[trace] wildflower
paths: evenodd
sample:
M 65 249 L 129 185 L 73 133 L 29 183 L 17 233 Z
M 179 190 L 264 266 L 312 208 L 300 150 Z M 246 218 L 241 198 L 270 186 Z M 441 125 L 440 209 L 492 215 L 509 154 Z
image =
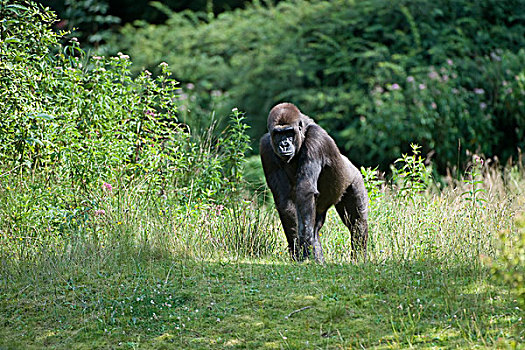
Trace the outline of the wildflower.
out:
M 109 191 L 107 192 L 112 192 L 113 188 L 112 185 L 106 182 L 104 182 L 103 185 L 103 189 Z
M 151 76 L 153 74 L 147 70 L 144 70 L 144 74 L 148 76 Z
M 216 208 L 216 216 L 221 216 L 222 211 L 224 210 L 224 206 L 222 205 L 218 205 Z
M 117 225 L 121 225 L 122 223 L 123 222 L 119 221 L 118 220 Z
M 479 95 L 484 94 L 484 89 L 480 88 L 475 88 L 474 91 L 474 93 Z
M 168 65 L 168 63 L 164 62 L 162 62 L 158 65 L 162 67 L 167 67 Z
M 412 76 L 408 76 L 406 80 L 407 80 L 407 82 L 411 83 L 415 81 L 414 77 Z
M 482 110 L 486 109 L 487 105 L 486 103 L 482 102 L 481 104 L 480 102 L 480 107 Z
M 431 105 L 432 109 L 437 109 L 437 104 L 434 102 L 432 102 Z
M 105 215 L 105 211 L 104 209 L 101 209 L 97 210 L 93 213 L 97 216 L 101 216 Z
M 238 110 L 238 108 L 236 107 L 232 109 L 232 112 L 237 112 Z
M 148 110 L 144 112 L 144 114 L 150 116 L 154 117 L 156 116 L 155 111 L 149 110 Z
M 391 85 L 391 89 L 394 90 L 399 90 L 400 88 L 399 84 L 395 83 Z
M 195 84 L 189 83 L 186 85 L 186 88 L 189 90 L 193 90 L 195 86 L 193 85 Z
M 422 90 L 426 89 L 426 85 L 422 83 L 420 84 L 419 85 L 419 89 Z
M 434 79 L 439 79 L 439 74 L 435 71 L 431 71 L 428 75 L 429 78 Z
M 484 160 L 480 157 L 478 155 L 474 155 L 473 158 L 473 159 L 475 163 L 479 163 L 482 167 L 484 163 Z
M 129 56 L 122 53 L 123 52 L 118 52 L 117 56 L 118 55 L 120 59 L 127 59 L 131 58 Z
M 453 60 L 449 58 L 449 59 L 446 60 L 447 64 L 451 66 L 453 65 Z
M 92 59 L 97 60 L 102 60 L 102 57 L 100 56 L 93 56 Z

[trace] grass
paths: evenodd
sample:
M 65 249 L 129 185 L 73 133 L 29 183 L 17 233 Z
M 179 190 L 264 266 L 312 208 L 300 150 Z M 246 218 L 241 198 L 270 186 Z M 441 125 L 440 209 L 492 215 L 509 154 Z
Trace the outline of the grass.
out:
M 12 182 L 0 188 L 0 349 L 81 348 L 165 349 L 244 348 L 248 349 L 447 348 L 521 348 L 525 340 L 524 314 L 510 289 L 492 276 L 491 270 L 481 256 L 497 259 L 502 236 L 513 237 L 518 231 L 514 219 L 525 203 L 523 172 L 497 173 L 486 171 L 478 194 L 479 202 L 468 200 L 470 183 L 462 182 L 444 190 L 403 198 L 395 191 L 383 191 L 372 203 L 370 222 L 370 262 L 354 264 L 348 260 L 349 241 L 347 232 L 331 210 L 321 238 L 327 260 L 325 267 L 310 262 L 292 263 L 287 260 L 284 237 L 273 209 L 267 210 L 253 202 L 238 203 L 228 208 L 199 202 L 177 210 L 166 201 L 143 195 L 141 186 L 90 194 L 104 215 L 94 215 L 78 208 L 69 208 L 63 216 L 50 215 L 61 210 L 47 206 L 44 185 Z
M 104 348 L 121 346 L 125 348 L 257 348 L 276 349 L 359 348 L 458 347 L 467 348 L 519 344 L 523 339 L 522 312 L 505 289 L 489 282 L 484 269 L 444 268 L 433 261 L 355 265 L 345 264 L 329 264 L 325 267 L 309 263 L 293 264 L 282 261 L 233 261 L 215 262 L 138 256 L 130 262 L 95 264 L 90 261 L 63 262 L 60 269 L 26 266 L 17 278 L 3 281 L 1 307 L 3 323 L 0 332 L 1 346 L 7 348 Z

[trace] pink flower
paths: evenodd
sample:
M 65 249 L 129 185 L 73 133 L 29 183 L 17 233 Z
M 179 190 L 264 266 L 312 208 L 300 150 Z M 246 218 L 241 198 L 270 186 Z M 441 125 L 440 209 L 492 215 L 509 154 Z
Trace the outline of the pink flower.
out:
M 481 88 L 475 88 L 474 91 L 474 93 L 479 95 L 484 94 L 484 90 Z
M 111 184 L 104 182 L 103 185 L 103 189 L 109 192 L 112 192 L 113 188 Z
M 432 71 L 428 74 L 429 78 L 434 79 L 439 79 L 439 74 L 437 72 L 433 71 Z
M 218 205 L 215 209 L 216 209 L 216 214 L 217 216 L 221 216 L 222 211 L 226 208 L 222 205 Z
M 437 109 L 437 104 L 434 102 L 432 102 L 431 105 L 432 109 Z
M 426 87 L 426 85 L 421 83 L 420 85 L 419 83 L 419 88 L 420 90 L 424 90 Z
M 474 155 L 473 158 L 473 159 L 475 163 L 479 163 L 482 167 L 484 164 L 484 160 L 480 157 L 478 155 Z
M 406 80 L 407 80 L 407 82 L 411 83 L 415 81 L 414 77 L 412 76 L 408 76 Z
M 105 211 L 104 209 L 101 209 L 97 210 L 93 213 L 97 216 L 101 216 L 105 215 Z
M 400 86 L 396 83 L 395 83 L 391 85 L 391 89 L 394 90 L 399 90 L 400 88 Z
M 446 61 L 448 65 L 452 66 L 453 64 L 453 63 L 452 59 L 447 59 Z

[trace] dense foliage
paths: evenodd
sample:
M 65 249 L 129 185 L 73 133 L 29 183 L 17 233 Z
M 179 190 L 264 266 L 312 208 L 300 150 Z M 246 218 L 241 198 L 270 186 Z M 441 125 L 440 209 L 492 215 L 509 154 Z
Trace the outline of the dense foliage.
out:
M 294 102 L 328 129 L 344 152 L 359 164 L 386 167 L 402 152 L 408 151 L 411 141 L 422 145 L 422 154 L 433 154 L 433 160 L 441 170 L 464 162 L 467 150 L 506 159 L 517 154 L 517 148 L 525 147 L 525 107 L 523 101 L 525 89 L 525 2 L 521 0 L 488 1 L 454 0 L 423 1 L 417 0 L 311 1 L 292 0 L 280 2 L 277 6 L 255 4 L 247 9 L 224 13 L 212 19 L 203 14 L 166 12 L 171 16 L 164 25 L 139 24 L 126 26 L 115 45 L 132 56 L 137 67 L 153 67 L 163 60 L 169 62 L 178 79 L 191 85 L 183 91 L 193 97 L 189 107 L 226 110 L 234 104 L 247 111 L 253 137 L 264 133 L 266 113 L 274 103 L 285 100 Z M 216 97 L 228 95 L 228 104 L 210 97 L 212 91 Z
M 135 77 L 131 77 L 129 57 L 120 53 L 115 57 L 88 56 L 74 40 L 64 45 L 59 44 L 62 33 L 55 33 L 50 28 L 55 19 L 54 14 L 24 1 L 2 5 L 0 79 L 0 191 L 5 194 L 0 205 L 0 232 L 11 237 L 35 237 L 34 226 L 64 233 L 72 226 L 90 233 L 89 223 L 105 213 L 105 207 L 109 202 L 120 206 L 119 192 L 125 193 L 130 186 L 139 186 L 142 195 L 155 198 L 182 208 L 196 201 L 209 203 L 230 201 L 242 176 L 241 165 L 249 145 L 242 113 L 235 109 L 231 115 L 229 126 L 223 133 L 218 134 L 208 130 L 205 138 L 192 134 L 186 125 L 179 123 L 176 117 L 177 82 L 171 78 L 167 63 L 161 63 L 155 79 L 147 70 Z
M 77 7 L 79 6 L 92 10 L 102 7 L 107 7 L 107 13 L 120 19 L 124 24 L 136 20 L 143 20 L 149 23 L 162 23 L 166 18 L 166 16 L 151 6 L 151 0 L 80 0 L 73 1 L 69 0 L 36 0 L 38 2 L 51 7 L 58 14 L 61 19 L 67 18 L 66 14 L 69 12 L 71 7 Z M 162 3 L 175 11 L 182 11 L 186 10 L 207 12 L 211 15 L 220 13 L 244 6 L 253 0 L 162 0 Z

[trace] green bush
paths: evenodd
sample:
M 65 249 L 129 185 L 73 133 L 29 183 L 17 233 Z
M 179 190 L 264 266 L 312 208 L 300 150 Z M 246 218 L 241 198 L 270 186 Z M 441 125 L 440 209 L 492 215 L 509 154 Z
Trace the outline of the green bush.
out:
M 224 205 L 238 200 L 245 152 L 250 148 L 243 114 L 234 108 L 225 130 L 218 134 L 210 126 L 205 140 L 188 132 L 188 128 L 176 119 L 178 83 L 173 79 L 166 63 L 161 63 L 155 78 L 148 70 L 132 77 L 129 56 L 120 53 L 115 57 L 90 56 L 80 49 L 76 40 L 64 45 L 59 42 L 63 33 L 54 33 L 50 28 L 56 17 L 52 12 L 25 1 L 19 1 L 2 7 L 0 53 L 0 117 L 0 235 L 31 240 L 27 247 L 31 247 L 40 239 L 78 233 L 97 232 L 99 216 L 110 217 L 110 210 L 120 210 L 131 188 L 136 189 L 137 193 L 174 210 L 180 210 L 202 202 L 212 206 L 216 201 Z
M 275 5 L 256 3 L 246 9 L 224 13 L 215 18 L 193 12 L 169 13 L 169 20 L 164 25 L 149 25 L 142 21 L 125 27 L 115 46 L 131 55 L 137 65 L 134 69 L 153 68 L 163 60 L 169 62 L 179 80 L 194 85 L 193 95 L 205 96 L 216 90 L 228 95 L 231 101 L 218 107 L 227 110 L 235 105 L 247 111 L 248 121 L 252 128 L 251 135 L 258 139 L 264 131 L 267 113 L 273 104 L 284 100 L 296 103 L 330 132 L 338 144 L 356 163 L 385 168 L 401 154 L 410 151 L 410 142 L 422 145 L 422 154 L 431 154 L 439 170 L 466 161 L 466 150 L 508 158 L 525 146 L 524 128 L 525 108 L 523 104 L 525 72 L 525 3 L 520 0 L 491 1 L 449 0 L 428 1 L 412 0 L 395 1 L 379 0 L 350 1 L 346 0 L 318 1 L 288 0 Z M 212 110 L 205 98 L 194 98 L 194 104 L 205 110 Z

